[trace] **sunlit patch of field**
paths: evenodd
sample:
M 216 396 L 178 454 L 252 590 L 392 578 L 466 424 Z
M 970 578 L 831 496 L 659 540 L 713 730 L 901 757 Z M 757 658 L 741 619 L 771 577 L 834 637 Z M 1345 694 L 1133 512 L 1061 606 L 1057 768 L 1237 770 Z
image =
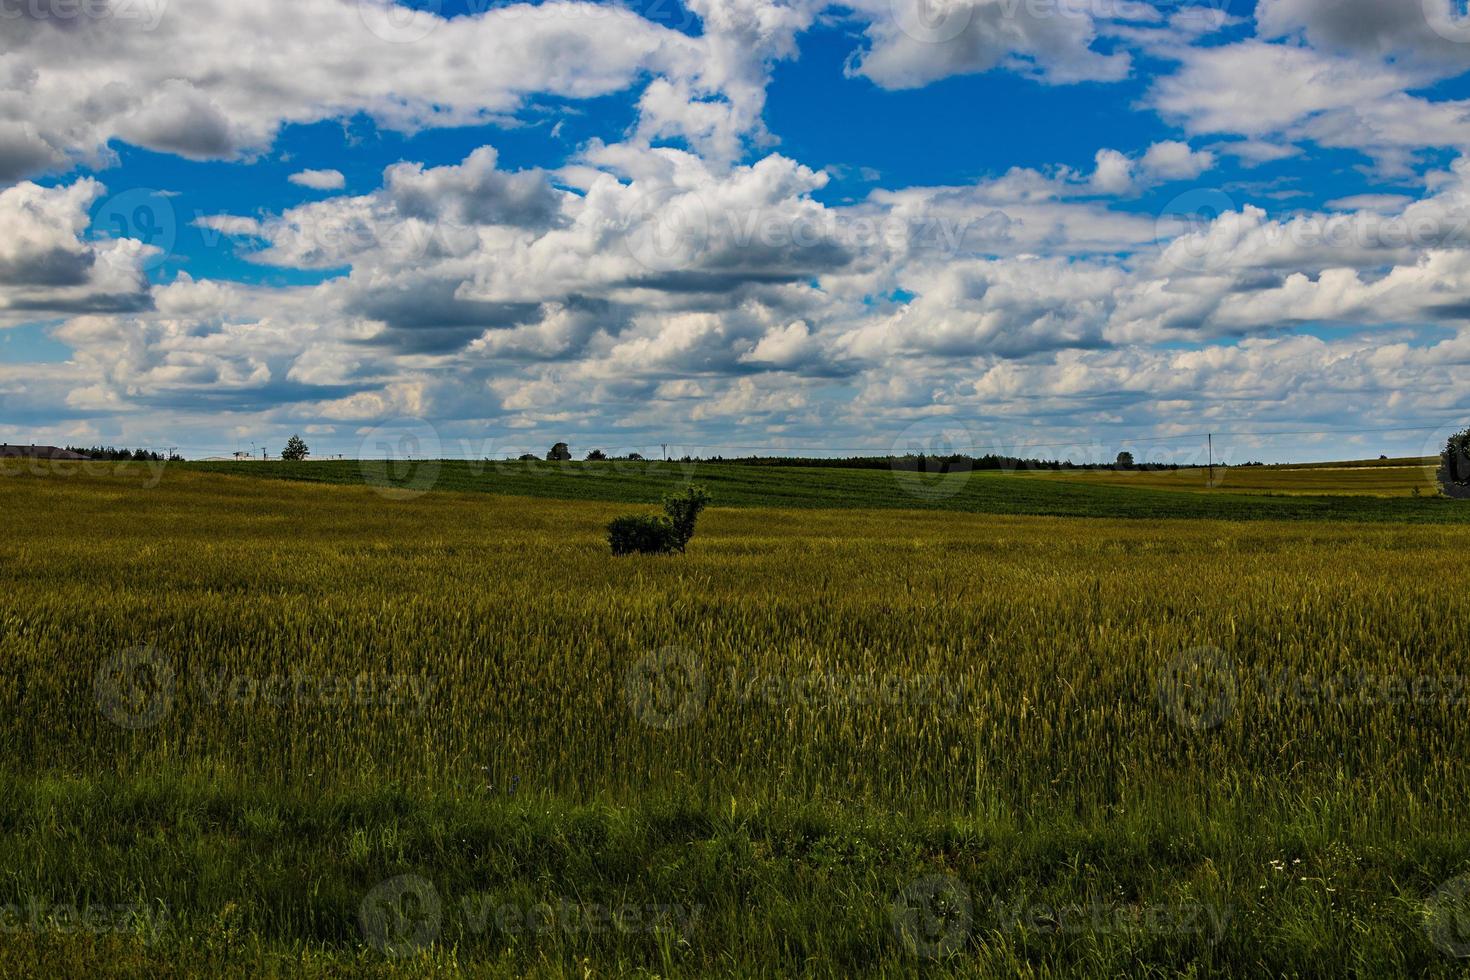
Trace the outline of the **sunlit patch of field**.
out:
M 1470 871 L 1470 719 L 1461 604 L 1470 527 L 1450 524 L 1100 519 L 862 509 L 712 508 L 685 556 L 612 558 L 602 528 L 631 504 L 446 492 L 394 496 L 372 489 L 173 470 L 153 485 L 140 469 L 93 470 L 1 481 L 6 532 L 0 539 L 0 905 L 88 905 L 111 910 L 100 934 L 25 922 L 0 946 L 0 971 L 154 972 L 182 962 L 211 975 L 568 975 L 1139 975 L 1457 975 L 1458 877 Z
M 1435 464 L 1428 461 L 1383 465 L 1373 462 L 1302 466 L 1250 466 L 1216 467 L 1212 482 L 1209 468 L 1190 468 L 1175 470 L 1024 470 L 1017 473 L 1070 483 L 1093 484 L 1161 490 L 1245 494 L 1399 497 L 1411 496 L 1416 491 L 1425 496 L 1435 496 L 1439 491 L 1434 476 Z

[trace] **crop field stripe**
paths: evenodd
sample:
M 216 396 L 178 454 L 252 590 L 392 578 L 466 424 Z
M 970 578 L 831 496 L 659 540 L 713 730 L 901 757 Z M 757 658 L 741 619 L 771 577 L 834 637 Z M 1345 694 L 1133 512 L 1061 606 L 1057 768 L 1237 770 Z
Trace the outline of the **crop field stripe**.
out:
M 535 463 L 447 460 L 435 462 L 433 479 L 421 487 L 413 481 L 426 464 L 393 464 L 407 468 L 396 477 L 352 461 L 289 463 L 187 463 L 164 472 L 207 472 L 247 479 L 274 479 L 347 485 L 380 483 L 387 491 L 404 482 L 424 491 L 460 491 L 545 498 L 599 500 L 654 504 L 662 493 L 696 482 L 710 488 L 719 507 L 883 508 L 1068 517 L 1114 517 L 1135 519 L 1322 520 L 1405 523 L 1470 523 L 1470 509 L 1431 495 L 1413 498 L 1407 482 L 1399 499 L 1360 494 L 1243 493 L 1161 489 L 1140 484 L 1165 478 L 1160 474 L 1007 474 L 984 471 L 944 475 L 909 474 L 878 470 L 750 466 L 714 463 Z

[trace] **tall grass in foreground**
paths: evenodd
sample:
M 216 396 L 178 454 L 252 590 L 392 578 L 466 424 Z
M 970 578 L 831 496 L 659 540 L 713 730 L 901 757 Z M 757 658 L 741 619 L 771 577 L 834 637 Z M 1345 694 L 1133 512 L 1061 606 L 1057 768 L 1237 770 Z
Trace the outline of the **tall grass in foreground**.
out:
M 13 785 L 0 797 L 1 882 L 21 894 L 168 908 L 174 924 L 139 952 L 131 928 L 85 940 L 22 928 L 14 956 L 92 956 L 88 942 L 132 951 L 146 964 L 177 953 L 247 970 L 274 956 L 318 972 L 412 961 L 490 970 L 710 972 L 737 968 L 747 954 L 756 971 L 1138 971 L 1452 972 L 1457 948 L 1427 926 L 1436 886 L 1469 869 L 1470 723 L 1462 605 L 1470 527 L 1300 523 L 1143 522 L 850 511 L 711 510 L 686 557 L 610 557 L 602 533 L 615 505 L 444 494 L 391 501 L 368 490 L 178 474 L 146 490 L 124 476 L 16 477 L 0 486 L 8 532 L 0 542 L 0 736 Z M 386 943 L 359 914 L 372 894 L 423 905 L 422 881 L 440 904 L 431 940 L 398 928 Z M 696 919 L 625 932 L 585 925 L 626 905 L 702 908 Z M 577 927 L 501 929 L 495 914 L 572 901 Z

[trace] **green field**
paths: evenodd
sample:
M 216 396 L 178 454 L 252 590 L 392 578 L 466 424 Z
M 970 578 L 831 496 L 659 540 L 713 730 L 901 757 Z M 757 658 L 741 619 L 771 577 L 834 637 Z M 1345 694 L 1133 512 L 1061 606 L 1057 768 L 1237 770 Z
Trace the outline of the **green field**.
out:
M 1426 468 L 1410 467 L 1406 476 L 1396 470 L 1352 469 L 1325 478 L 1321 470 L 1236 469 L 1221 476 L 1221 486 L 1203 493 L 1204 470 L 1157 473 L 1105 471 L 979 471 L 951 474 L 902 473 L 890 470 L 763 466 L 697 462 L 530 462 L 437 460 L 415 463 L 361 463 L 349 460 L 253 463 L 189 463 L 177 468 L 252 479 L 269 478 L 322 483 L 372 486 L 402 498 L 433 490 L 494 493 L 545 498 L 643 503 L 657 501 L 661 493 L 696 482 L 711 489 L 721 505 L 797 508 L 892 508 L 1010 515 L 1247 520 L 1334 520 L 1446 523 L 1470 521 L 1470 511 L 1432 494 Z M 1424 487 L 1420 499 L 1410 496 L 1415 485 Z
M 1463 606 L 1470 506 L 1430 499 L 1143 490 L 1027 474 L 976 474 L 936 485 L 881 471 L 778 469 L 441 464 L 433 479 L 349 463 L 19 467 L 0 472 L 0 727 L 6 770 L 0 789 L 0 974 L 318 976 L 1461 976 L 1470 946 L 1470 685 Z M 717 496 L 685 556 L 613 558 L 602 535 L 607 520 L 693 479 Z

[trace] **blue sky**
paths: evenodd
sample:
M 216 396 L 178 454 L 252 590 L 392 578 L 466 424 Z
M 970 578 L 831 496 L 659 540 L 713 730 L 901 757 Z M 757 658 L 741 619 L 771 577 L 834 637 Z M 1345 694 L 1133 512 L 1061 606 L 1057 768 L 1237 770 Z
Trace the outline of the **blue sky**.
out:
M 1026 448 L 1085 460 L 1144 445 L 1189 462 L 1204 431 L 1227 432 L 1226 458 L 1274 460 L 1426 452 L 1470 411 L 1460 378 L 1470 354 L 1470 165 L 1470 18 L 1454 6 L 1376 0 L 1144 3 L 1127 0 L 884 0 L 832 7 L 815 0 L 641 0 L 636 5 L 420 3 L 414 16 L 386 0 L 271 0 L 247 10 L 218 1 L 116 0 L 85 15 L 46 0 L 28 0 L 0 24 L 13 98 L 0 116 L 0 440 L 175 446 L 200 457 L 304 434 L 319 454 L 358 454 L 393 432 L 430 432 L 445 455 L 500 455 L 567 439 L 578 451 L 676 445 L 695 452 Z

